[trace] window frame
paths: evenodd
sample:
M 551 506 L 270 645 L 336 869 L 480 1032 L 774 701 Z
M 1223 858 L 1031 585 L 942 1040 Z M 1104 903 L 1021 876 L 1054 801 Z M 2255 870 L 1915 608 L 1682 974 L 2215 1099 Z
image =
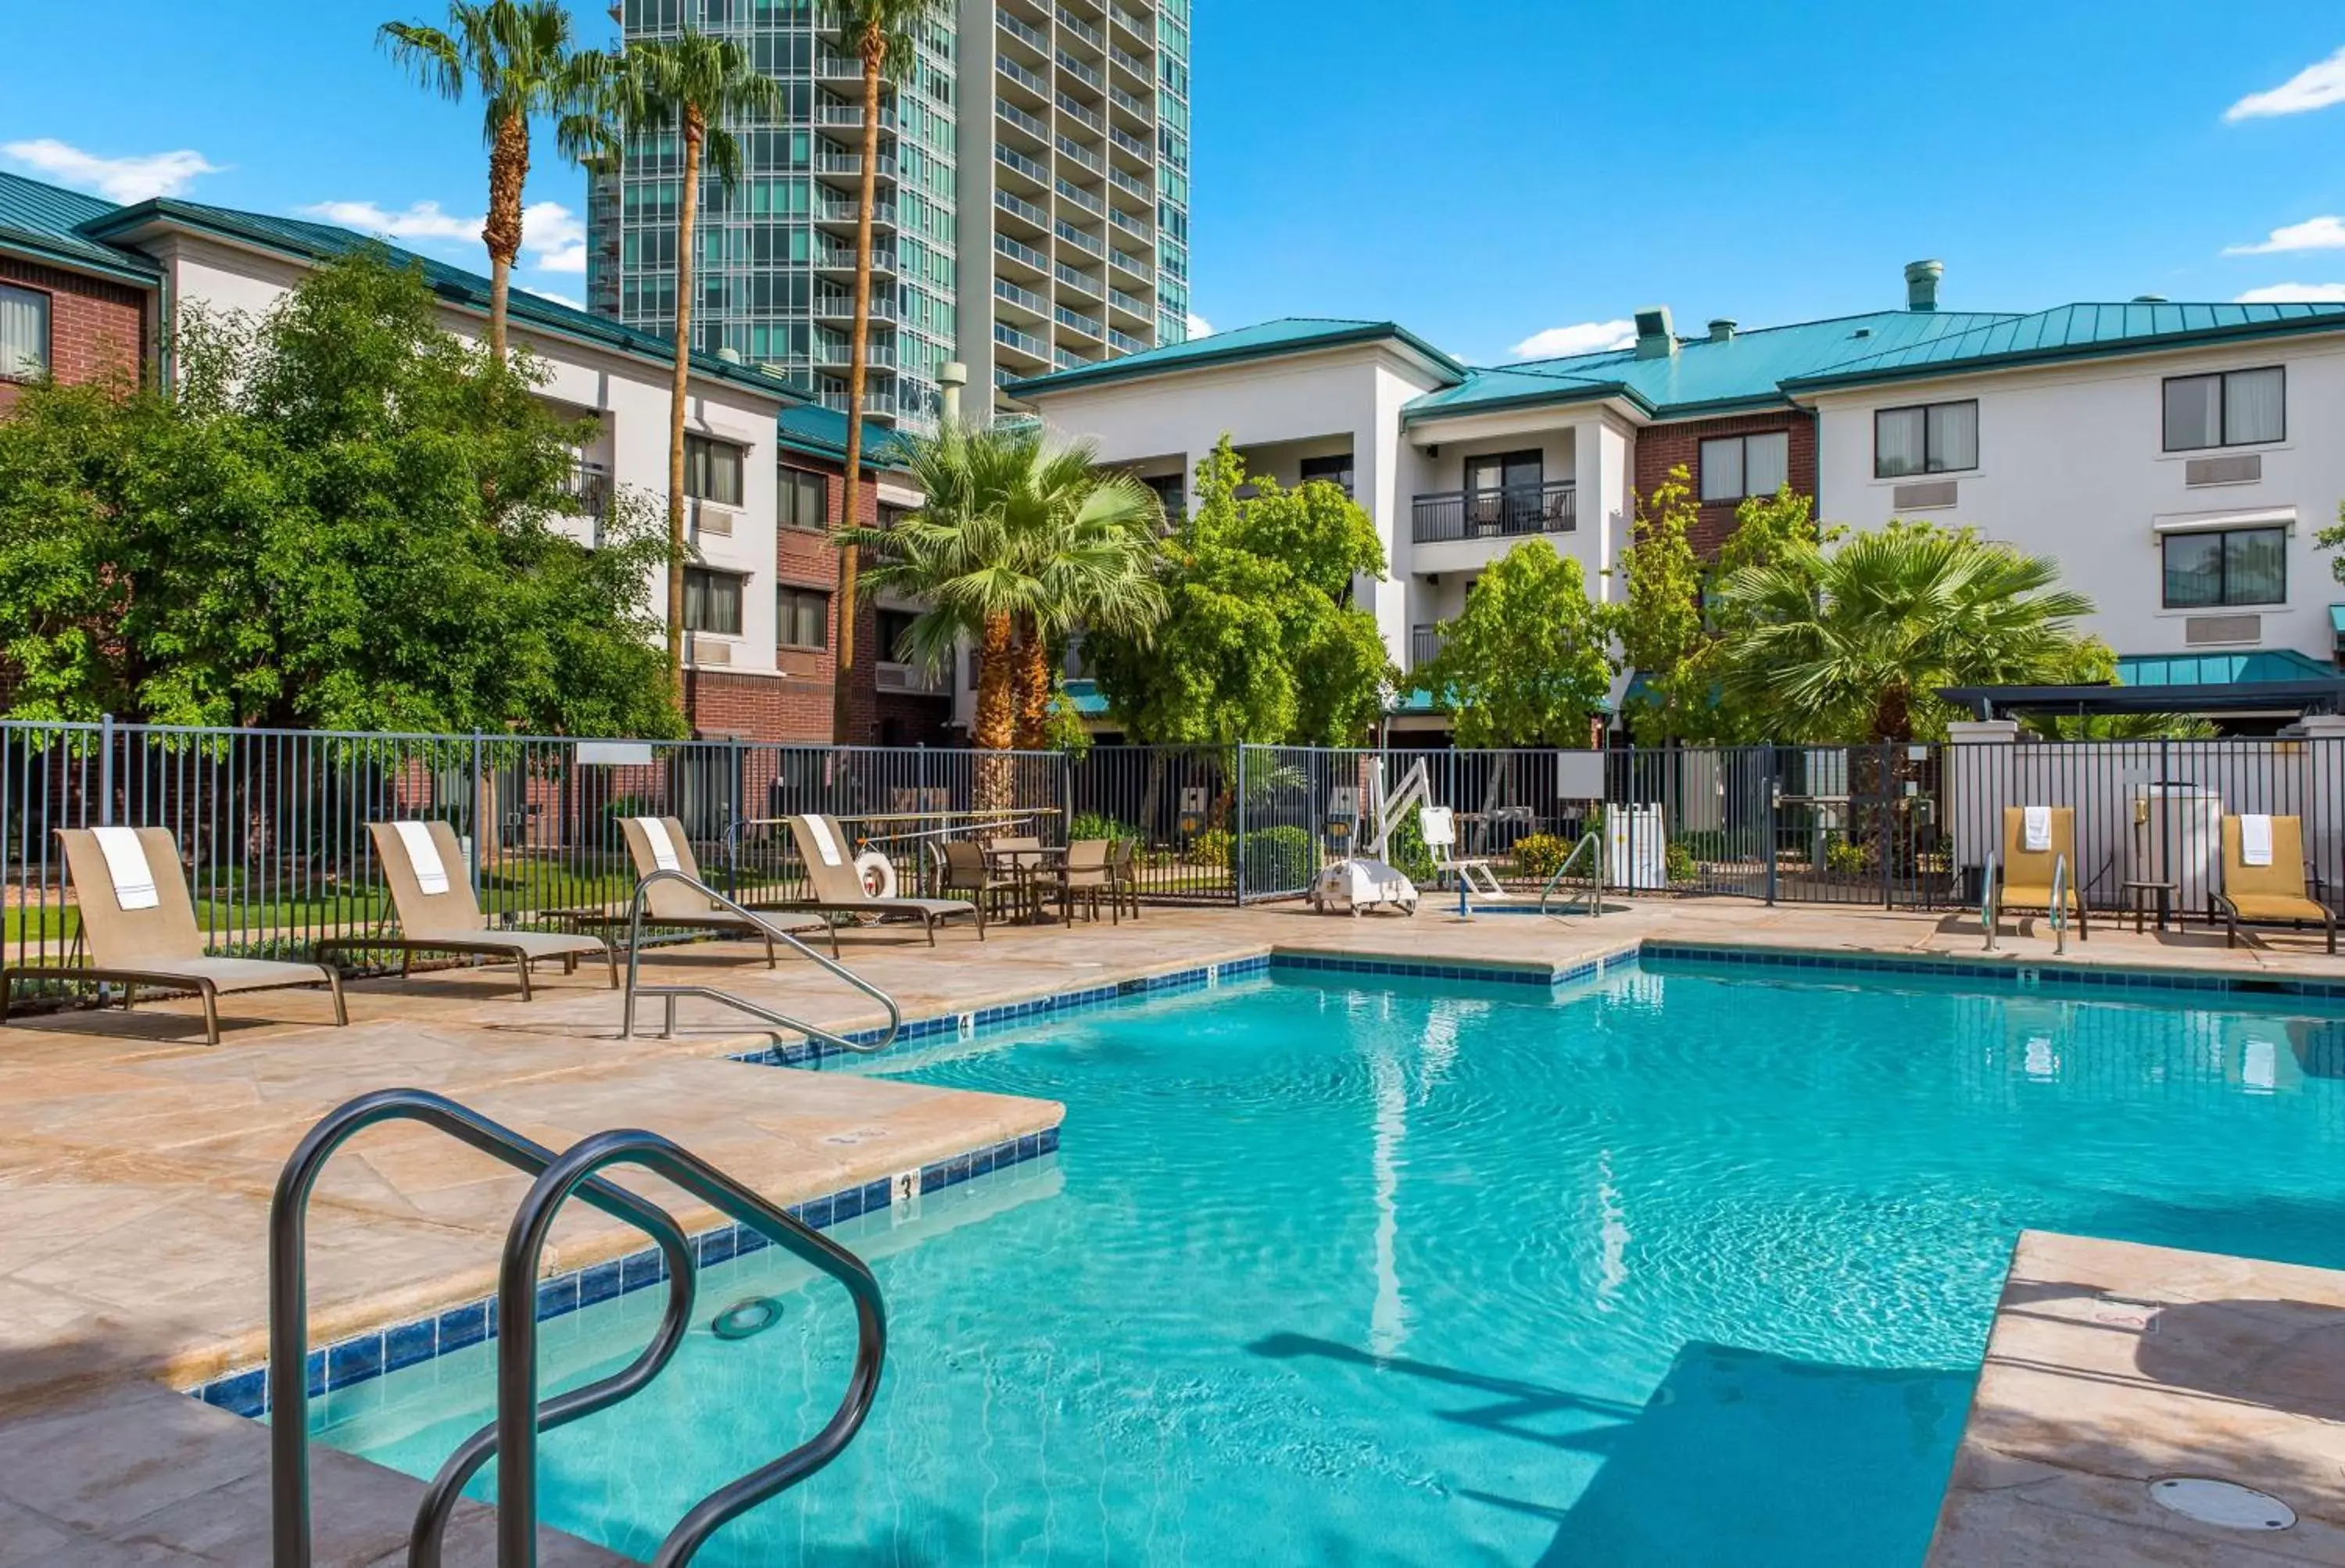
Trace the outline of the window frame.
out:
M 1936 474 L 1974 473 L 1979 468 L 1979 443 L 1978 398 L 1969 398 L 1901 404 L 1874 409 L 1874 479 L 1885 481 L 1925 478 Z M 1923 466 L 1919 469 L 1893 473 L 1883 471 L 1882 457 L 1881 422 L 1887 416 L 1919 412 L 1923 421 Z M 1932 451 L 1930 413 L 1932 410 L 1966 406 L 1971 407 L 1973 448 L 1970 463 L 1957 466 L 1945 463 Z
M 2290 530 L 2285 523 L 2260 523 L 2222 527 L 2174 529 L 2160 535 L 2161 610 L 2188 614 L 2283 607 L 2289 603 L 2289 568 L 2287 542 Z M 2271 534 L 2279 536 L 2279 595 L 2275 598 L 2235 599 L 2230 596 L 2228 579 L 2229 553 L 2228 541 L 2232 535 Z M 2202 603 L 2176 603 L 2171 596 L 2171 578 L 2166 552 L 2176 540 L 2203 541 L 2210 539 L 2219 541 L 2218 597 Z
M 0 294 L 20 294 L 37 304 L 40 322 L 40 339 L 36 361 L 29 370 L 15 371 L 0 368 L 0 381 L 12 383 L 38 382 L 53 374 L 55 364 L 56 309 L 54 292 L 0 280 Z
M 1316 481 L 1336 484 L 1348 496 L 1354 493 L 1354 483 L 1356 470 L 1354 454 L 1348 453 L 1327 454 L 1301 458 L 1298 463 L 1298 485 Z M 1315 465 L 1332 466 L 1332 471 L 1315 473 L 1309 471 Z
M 2162 452 L 2170 454 L 2216 451 L 2244 447 L 2271 446 L 2286 443 L 2288 424 L 2288 389 L 2286 363 L 2280 363 L 2161 377 L 2159 404 Z M 2228 440 L 2228 424 L 2230 379 L 2236 375 L 2275 373 L 2280 377 L 2279 429 L 2278 435 L 2249 441 Z M 2215 423 L 2218 436 L 2213 443 L 2177 446 L 2173 442 L 2169 404 L 2170 388 L 2178 382 L 2214 381 L 2218 395 Z
M 685 568 L 685 631 L 695 636 L 737 637 L 743 636 L 746 624 L 746 588 L 750 574 L 719 567 L 688 564 Z M 732 599 L 736 623 L 730 629 L 696 626 L 693 613 L 695 576 L 703 584 L 700 598 L 702 618 L 706 617 L 709 598 L 706 585 L 714 578 L 729 578 L 735 585 Z
M 828 590 L 795 584 L 780 584 L 777 587 L 776 605 L 777 613 L 776 641 L 777 649 L 805 653 L 822 653 L 829 650 L 831 594 Z M 797 623 L 795 606 L 800 599 L 813 599 L 820 604 L 818 641 L 809 644 L 792 640 Z
M 777 465 L 777 526 L 797 533 L 827 534 L 830 530 L 830 497 L 829 476 L 824 473 L 783 463 Z M 811 524 L 797 516 L 791 498 L 803 496 L 810 486 L 818 495 L 818 520 Z
M 685 496 L 695 503 L 737 511 L 745 505 L 747 446 L 720 436 L 687 431 L 685 439 Z M 730 453 L 734 494 L 729 501 L 700 494 L 695 485 L 706 483 L 706 455 L 720 450 Z
M 1751 497 L 1748 445 L 1752 440 L 1777 439 L 1783 443 L 1783 484 L 1791 484 L 1790 428 L 1699 438 L 1697 448 L 1696 498 L 1698 505 L 1737 504 Z M 1732 495 L 1711 495 L 1707 492 L 1710 448 L 1731 442 L 1741 448 L 1740 492 Z M 1772 495 L 1773 490 L 1757 494 Z

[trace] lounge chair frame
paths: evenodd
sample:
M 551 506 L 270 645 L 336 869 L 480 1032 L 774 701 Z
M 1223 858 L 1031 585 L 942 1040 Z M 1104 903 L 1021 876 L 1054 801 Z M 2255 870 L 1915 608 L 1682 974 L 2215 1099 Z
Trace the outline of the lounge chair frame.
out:
M 2079 884 L 2083 871 L 2077 856 L 2075 808 L 2065 806 L 2050 807 L 2049 849 L 2031 852 L 2025 848 L 2025 806 L 2005 806 L 2003 814 L 2003 841 L 1999 867 L 2000 884 L 1996 903 L 1999 913 L 2016 910 L 2044 911 L 2048 918 L 2054 914 L 2053 897 L 2059 860 L 2066 858 L 2067 874 L 2062 902 L 2076 923 L 2079 940 L 2089 941 L 2089 917 Z
M 2249 868 L 2244 862 L 2241 820 L 2238 815 L 2225 815 L 2220 822 L 2223 888 L 2208 893 L 2210 920 L 2220 917 L 2226 925 L 2226 948 L 2238 946 L 2242 926 L 2277 926 L 2284 921 L 2293 931 L 2316 923 L 2324 929 L 2327 953 L 2337 953 L 2338 916 L 2333 906 L 2309 891 L 2320 883 L 2302 850 L 2301 819 L 2296 816 L 2273 815 L 2273 865 Z M 2236 900 L 2298 901 L 2318 915 L 2304 918 L 2251 913 Z M 2292 868 L 2293 886 L 2256 887 L 2240 885 L 2279 880 L 2285 868 Z
M 985 927 L 974 904 L 955 900 L 904 898 L 881 899 L 868 892 L 853 862 L 853 842 L 834 818 L 817 814 L 791 816 L 786 820 L 814 893 L 812 898 L 787 901 L 774 907 L 817 911 L 826 914 L 858 914 L 920 921 L 931 948 L 936 945 L 936 927 L 944 921 L 966 917 L 975 922 L 980 942 L 985 939 Z M 823 860 L 809 822 L 821 821 L 841 860 L 835 865 Z M 837 926 L 833 926 L 834 952 L 837 947 Z
M 677 862 L 678 877 L 655 877 L 661 871 L 649 837 L 637 819 L 622 818 L 621 825 L 638 881 L 637 892 L 647 896 L 635 901 L 648 905 L 635 920 L 627 915 L 573 914 L 574 921 L 602 924 L 607 929 L 627 927 L 631 933 L 639 929 L 690 930 L 762 941 L 768 968 L 777 968 L 777 929 L 790 935 L 828 929 L 834 957 L 838 956 L 838 936 L 827 921 L 777 921 L 769 926 L 763 918 L 746 919 L 731 911 L 712 906 L 689 884 L 714 888 L 702 872 L 683 825 L 675 817 L 660 818 Z M 734 907 L 759 913 L 754 901 L 740 901 Z M 787 905 L 776 912 L 789 912 Z

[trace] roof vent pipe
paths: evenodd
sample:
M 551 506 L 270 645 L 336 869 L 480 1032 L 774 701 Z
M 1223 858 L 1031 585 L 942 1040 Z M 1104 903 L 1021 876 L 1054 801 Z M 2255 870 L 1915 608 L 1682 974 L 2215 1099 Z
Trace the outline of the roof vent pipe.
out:
M 1944 271 L 1944 263 L 1934 260 L 1924 260 L 1907 263 L 1904 272 L 1908 294 L 1908 310 L 1918 312 L 1937 311 L 1937 285 Z
M 1666 305 L 1639 308 L 1633 314 L 1637 335 L 1634 354 L 1639 360 L 1670 357 L 1676 353 L 1678 345 L 1673 330 L 1671 313 Z
M 1731 342 L 1734 338 L 1737 324 L 1732 319 L 1712 319 L 1709 323 L 1709 340 L 1714 343 Z

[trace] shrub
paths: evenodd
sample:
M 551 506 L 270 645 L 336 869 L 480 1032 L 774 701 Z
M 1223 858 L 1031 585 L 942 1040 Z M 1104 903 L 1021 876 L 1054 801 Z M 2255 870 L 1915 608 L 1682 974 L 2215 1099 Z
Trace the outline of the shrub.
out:
M 1422 888 L 1430 886 L 1437 875 L 1436 862 L 1423 835 L 1420 814 L 1413 810 L 1406 813 L 1390 836 L 1387 844 L 1387 860 L 1399 871 Z
M 1827 869 L 1832 872 L 1845 874 L 1861 874 L 1868 869 L 1871 858 L 1864 846 L 1840 837 L 1832 837 L 1826 844 L 1825 860 Z
M 1670 842 L 1665 848 L 1665 871 L 1667 880 L 1672 883 L 1690 882 L 1695 881 L 1700 873 L 1698 861 L 1690 846 L 1681 842 Z
M 1310 832 L 1300 826 L 1284 825 L 1250 832 L 1239 842 L 1244 888 L 1260 891 L 1297 891 L 1306 888 L 1317 870 L 1318 855 Z
M 1560 868 L 1573 845 L 1556 834 L 1533 833 L 1518 840 L 1511 850 L 1518 876 L 1525 880 L 1544 882 Z
M 1231 864 L 1231 834 L 1225 829 L 1211 828 L 1197 834 L 1192 843 L 1189 859 L 1198 865 L 1217 869 L 1227 870 Z
M 1079 812 L 1071 820 L 1068 830 L 1070 840 L 1101 840 L 1139 843 L 1142 836 L 1138 829 L 1105 814 L 1094 812 Z

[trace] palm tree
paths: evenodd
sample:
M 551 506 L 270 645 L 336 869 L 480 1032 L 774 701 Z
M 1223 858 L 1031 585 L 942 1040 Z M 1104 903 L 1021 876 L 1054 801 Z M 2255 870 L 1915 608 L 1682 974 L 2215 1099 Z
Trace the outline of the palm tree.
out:
M 838 0 L 839 30 L 859 59 L 862 72 L 860 199 L 858 217 L 842 521 L 850 529 L 857 524 L 868 360 L 875 203 L 882 78 L 902 81 L 914 68 L 919 34 L 925 25 L 951 25 L 954 18 L 953 0 Z M 839 555 L 833 739 L 846 744 L 850 734 L 859 555 L 858 548 L 841 544 Z
M 478 93 L 484 106 L 483 137 L 490 153 L 488 209 L 482 237 L 492 263 L 489 340 L 496 362 L 505 359 L 510 274 L 523 240 L 523 192 L 530 164 L 532 119 L 555 116 L 557 145 L 563 157 L 579 161 L 598 151 L 605 137 L 593 105 L 601 59 L 594 51 L 573 52 L 570 15 L 557 0 L 452 0 L 445 29 L 421 24 L 384 23 L 378 30 L 378 42 L 423 86 L 451 101 L 461 101 L 468 89 Z
M 738 43 L 686 28 L 677 38 L 632 42 L 608 75 L 610 108 L 625 133 L 635 135 L 673 128 L 681 131 L 684 156 L 676 219 L 675 294 L 667 497 L 668 535 L 667 632 L 672 680 L 678 707 L 684 703 L 683 625 L 685 607 L 685 423 L 688 395 L 694 247 L 701 175 L 705 164 L 729 190 L 737 184 L 743 170 L 740 145 L 726 123 L 750 119 L 779 120 L 787 108 L 778 83 L 756 72 Z
M 1154 494 L 1126 474 L 1099 471 L 1091 446 L 1051 444 L 1035 427 L 947 425 L 936 437 L 911 443 L 907 464 L 926 498 L 923 508 L 886 529 L 854 526 L 838 535 L 841 548 L 871 553 L 859 586 L 866 595 L 888 588 L 929 602 L 895 654 L 936 668 L 948 667 L 963 638 L 974 640 L 979 662 L 973 742 L 981 750 L 1002 750 L 1038 740 L 1051 685 L 1047 654 L 1050 640 L 1082 625 L 1143 639 L 1165 612 L 1165 598 L 1156 570 L 1162 514 Z
M 1724 654 L 1728 689 L 1780 717 L 1804 716 L 1802 729 L 1825 741 L 1905 742 L 1942 706 L 1934 694 L 1945 686 L 2029 683 L 2062 679 L 2089 656 L 2090 646 L 2075 626 L 2093 609 L 2086 596 L 2059 587 L 2056 562 L 1979 537 L 1974 531 L 1894 523 L 1883 529 L 1852 535 L 1828 553 L 1820 544 L 1800 541 L 1775 560 L 1735 572 L 1718 587 L 1721 610 L 1739 626 Z

